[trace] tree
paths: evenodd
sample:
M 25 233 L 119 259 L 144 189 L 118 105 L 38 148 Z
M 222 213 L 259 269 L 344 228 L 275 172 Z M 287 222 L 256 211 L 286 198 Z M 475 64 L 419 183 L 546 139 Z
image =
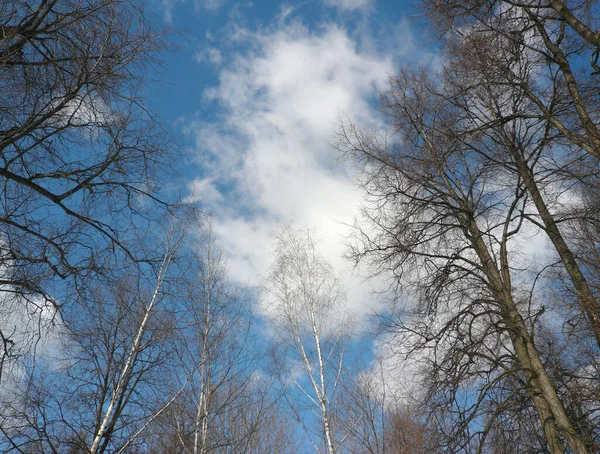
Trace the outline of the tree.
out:
M 598 93 L 598 10 L 594 2 L 567 3 L 552 0 L 529 4 L 517 2 L 491 2 L 475 0 L 464 3 L 424 1 L 423 6 L 432 22 L 444 32 L 446 47 L 460 62 L 454 66 L 460 75 L 457 80 L 470 95 L 479 98 L 495 117 L 487 115 L 486 122 L 509 124 L 517 119 L 539 129 L 534 134 L 526 133 L 527 139 L 539 139 L 539 147 L 531 146 L 531 142 L 505 132 L 501 138 L 507 155 L 512 155 L 514 163 L 527 185 L 530 196 L 538 212 L 537 221 L 547 234 L 558 254 L 585 316 L 600 348 L 600 298 L 589 285 L 594 273 L 587 273 L 572 241 L 568 241 L 570 221 L 578 217 L 586 224 L 597 221 L 597 212 L 590 208 L 562 213 L 550 201 L 545 190 L 550 185 L 568 187 L 571 192 L 588 193 L 597 185 L 600 132 L 596 114 L 600 100 Z M 464 85 L 466 71 L 474 71 L 482 85 Z M 510 99 L 516 100 L 516 104 L 507 108 Z M 528 144 L 528 150 L 522 150 L 523 144 Z M 499 96 L 503 91 L 511 96 Z M 466 64 L 469 70 L 459 65 Z
M 535 411 L 550 452 L 565 453 L 564 438 L 572 452 L 589 452 L 581 433 L 574 425 L 547 370 L 535 340 L 535 324 L 544 309 L 534 300 L 536 279 L 524 279 L 515 246 L 522 232 L 528 200 L 527 185 L 520 176 L 512 177 L 501 159 L 488 159 L 490 146 L 499 147 L 489 140 L 463 106 L 470 101 L 469 80 L 457 85 L 451 73 L 429 76 L 424 73 L 405 71 L 392 81 L 390 90 L 382 96 L 382 107 L 396 136 L 382 138 L 360 131 L 351 125 L 341 125 L 340 148 L 355 157 L 362 166 L 365 189 L 371 203 L 364 211 L 368 226 L 359 231 L 354 252 L 356 260 L 368 260 L 375 272 L 390 272 L 415 303 L 408 313 L 400 314 L 390 326 L 409 352 L 423 352 L 424 373 L 428 379 L 429 403 L 445 425 L 447 417 L 454 423 L 442 428 L 451 449 L 482 450 L 492 422 L 508 408 L 525 398 Z M 504 99 L 513 102 L 510 91 Z M 528 288 L 515 282 L 533 286 Z
M 411 408 L 412 404 L 406 395 L 403 400 L 394 393 L 393 380 L 384 372 L 382 363 L 357 373 L 352 380 L 347 380 L 340 398 L 339 424 L 345 434 L 344 451 L 350 453 L 387 454 L 423 454 L 436 451 L 437 446 L 434 431 L 422 423 L 422 419 L 415 409 Z
M 546 331 L 547 341 L 553 347 L 543 354 L 548 364 L 561 364 L 560 369 L 552 378 L 557 385 L 573 420 L 586 436 L 590 451 L 597 451 L 597 436 L 592 408 L 597 408 L 597 398 L 587 392 L 588 386 L 597 386 L 597 380 L 586 371 L 596 370 L 600 342 L 598 288 L 595 284 L 598 259 L 590 234 L 598 223 L 594 194 L 598 190 L 597 171 L 598 162 L 589 149 L 574 140 L 573 134 L 592 143 L 594 135 L 592 127 L 579 127 L 580 113 L 593 113 L 597 108 L 597 92 L 592 89 L 597 83 L 597 75 L 590 74 L 583 59 L 590 48 L 562 26 L 554 28 L 558 19 L 543 10 L 523 5 L 505 5 L 485 16 L 469 15 L 470 25 L 459 33 L 449 33 L 445 40 L 449 59 L 444 81 L 447 100 L 458 107 L 471 126 L 463 126 L 461 140 L 471 144 L 476 131 L 492 144 L 481 150 L 481 156 L 521 178 L 527 189 L 530 207 L 522 214 L 525 221 L 542 229 L 552 245 L 559 261 L 545 272 L 544 279 L 553 279 L 554 295 L 546 295 L 545 307 L 561 313 L 564 336 L 548 333 L 548 326 L 539 326 L 538 332 Z M 447 11 L 436 10 L 437 17 L 449 17 L 457 4 Z M 574 90 L 590 94 L 573 102 L 577 94 Z M 552 116 L 562 116 L 562 125 Z M 557 54 L 557 58 L 550 58 L 549 53 Z
M 0 444 L 4 452 L 79 452 L 83 450 L 90 453 L 121 452 L 138 442 L 138 438 L 153 420 L 171 405 L 187 384 L 189 377 L 175 389 L 169 389 L 172 368 L 182 367 L 174 359 L 179 346 L 175 339 L 179 328 L 173 315 L 176 311 L 173 288 L 183 277 L 173 273 L 172 265 L 183 241 L 183 232 L 172 225 L 164 240 L 163 260 L 156 269 L 130 267 L 117 285 L 98 282 L 81 293 L 76 310 L 72 313 L 67 310 L 58 348 L 50 356 L 26 358 L 23 375 L 15 378 L 13 396 L 0 419 L 0 429 L 6 438 Z
M 532 26 L 530 20 L 523 18 L 517 24 L 495 23 L 493 32 L 485 28 L 476 27 L 473 31 L 449 40 L 449 54 L 452 61 L 446 70 L 455 72 L 453 92 L 462 90 L 469 103 L 460 106 L 473 124 L 491 140 L 496 141 L 499 152 L 489 145 L 486 151 L 491 159 L 503 159 L 506 170 L 517 173 L 525 184 L 536 213 L 527 213 L 527 220 L 542 228 L 554 247 L 573 286 L 582 312 L 587 316 L 591 329 L 600 347 L 600 302 L 592 290 L 573 246 L 568 244 L 565 231 L 573 219 L 580 218 L 585 224 L 597 217 L 590 211 L 561 206 L 558 201 L 561 192 L 576 194 L 595 184 L 594 175 L 595 160 L 589 160 L 581 150 L 570 148 L 567 154 L 559 138 L 561 134 L 547 116 L 541 116 L 538 107 L 528 95 L 529 87 L 544 84 L 544 96 L 553 105 L 563 104 L 569 99 L 561 83 L 556 81 L 556 71 L 550 63 L 505 39 L 497 30 L 512 31 Z M 526 39 L 533 44 L 544 41 L 533 29 Z M 470 82 L 480 86 L 467 86 Z
M 272 316 L 274 323 L 276 344 L 272 355 L 276 373 L 284 389 L 285 396 L 295 417 L 299 421 L 317 452 L 320 440 L 324 441 L 326 453 L 333 454 L 338 451 L 340 441 L 336 437 L 335 416 L 335 405 L 339 384 L 344 371 L 343 362 L 349 326 L 345 309 L 345 296 L 331 267 L 317 251 L 317 246 L 309 231 L 295 231 L 290 227 L 284 227 L 277 236 L 275 258 L 270 270 L 266 285 L 266 308 Z M 318 413 L 319 430 L 311 430 L 311 423 L 304 414 L 309 408 Z
M 203 226 L 193 236 L 187 246 L 191 257 L 185 269 L 186 277 L 178 292 L 178 305 L 180 309 L 178 342 L 180 346 L 179 373 L 189 382 L 175 403 L 158 423 L 171 448 L 177 447 L 178 451 L 200 454 L 212 452 L 243 452 L 268 413 L 271 399 L 270 385 L 256 377 L 258 361 L 261 357 L 253 345 L 251 333 L 254 303 L 250 295 L 227 278 L 226 262 L 208 218 L 201 217 L 193 224 Z M 253 408 L 243 410 L 246 405 Z
M 161 46 L 161 35 L 153 30 L 141 6 L 130 0 L 41 0 L 33 1 L 7 0 L 0 7 L 0 157 L 1 249 L 0 256 L 2 304 L 22 307 L 26 311 L 40 310 L 40 299 L 58 307 L 71 301 L 85 279 L 109 272 L 123 263 L 122 258 L 139 260 L 148 258 L 135 256 L 135 229 L 144 229 L 150 216 L 168 207 L 157 198 L 157 178 L 169 168 L 164 158 L 163 134 L 142 104 L 138 87 L 145 69 Z M 11 344 L 12 327 L 2 324 L 2 359 L 19 354 L 19 347 Z

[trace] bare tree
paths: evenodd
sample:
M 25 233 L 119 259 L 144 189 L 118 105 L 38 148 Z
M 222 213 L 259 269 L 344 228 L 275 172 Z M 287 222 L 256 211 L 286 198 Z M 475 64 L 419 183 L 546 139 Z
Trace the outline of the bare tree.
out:
M 391 90 L 382 96 L 382 105 L 399 140 L 389 140 L 359 131 L 351 125 L 342 125 L 340 147 L 357 158 L 364 172 L 364 186 L 372 204 L 364 211 L 369 226 L 359 230 L 355 255 L 357 260 L 368 259 L 376 272 L 391 272 L 415 301 L 413 309 L 392 323 L 392 330 L 400 334 L 408 351 L 432 352 L 424 357 L 426 374 L 429 378 L 430 402 L 436 402 L 437 413 L 456 411 L 454 427 L 441 428 L 450 431 L 448 441 L 455 449 L 482 450 L 491 426 L 479 418 L 502 413 L 506 407 L 526 398 L 534 408 L 550 452 L 565 453 L 564 438 L 572 452 L 589 452 L 581 433 L 574 425 L 548 372 L 535 341 L 535 322 L 540 313 L 533 298 L 534 292 L 514 283 L 522 280 L 515 247 L 523 228 L 528 199 L 527 186 L 519 176 L 512 178 L 500 162 L 481 158 L 488 144 L 475 134 L 466 137 L 462 134 L 466 116 L 456 103 L 448 102 L 446 88 L 425 74 L 406 71 L 392 81 Z
M 577 256 L 577 247 L 567 239 L 571 233 L 569 222 L 578 216 L 584 224 L 597 221 L 596 212 L 589 208 L 560 214 L 550 202 L 546 188 L 559 185 L 576 193 L 587 192 L 597 186 L 599 137 L 598 122 L 598 38 L 597 4 L 585 1 L 568 4 L 558 1 L 532 3 L 475 1 L 466 3 L 425 1 L 423 5 L 429 16 L 445 33 L 445 48 L 459 60 L 453 67 L 459 74 L 456 80 L 466 95 L 479 98 L 490 111 L 482 129 L 489 129 L 490 123 L 509 125 L 495 139 L 502 142 L 506 156 L 512 156 L 513 163 L 526 183 L 539 217 L 536 221 L 546 232 L 558 254 L 599 345 L 600 341 L 600 306 L 598 294 L 588 284 L 594 273 L 587 273 Z M 520 125 L 527 125 L 528 131 L 508 131 L 517 118 Z M 465 84 L 465 73 L 476 72 L 477 82 Z M 538 142 L 534 147 L 532 138 Z
M 55 305 L 68 303 L 83 280 L 98 273 L 106 273 L 123 263 L 123 257 L 134 258 L 134 230 L 144 228 L 148 217 L 167 207 L 157 199 L 157 178 L 169 168 L 164 157 L 163 134 L 144 107 L 137 90 L 144 70 L 160 47 L 160 34 L 153 30 L 140 5 L 133 1 L 115 0 L 38 0 L 34 1 L 8 0 L 0 4 L 0 157 L 1 242 L 0 261 L 3 304 L 22 305 L 33 311 L 40 297 Z M 19 350 L 10 346 L 11 329 L 3 332 L 3 358 Z
M 576 150 L 570 149 L 568 153 L 558 139 L 556 127 L 548 117 L 538 118 L 537 105 L 531 101 L 524 86 L 540 84 L 539 80 L 552 73 L 552 66 L 525 49 L 513 46 L 499 33 L 477 28 L 448 40 L 448 62 L 444 79 L 448 93 L 446 97 L 460 112 L 465 123 L 462 127 L 462 136 L 468 145 L 473 140 L 466 135 L 476 136 L 485 146 L 479 148 L 492 162 L 502 162 L 506 171 L 517 173 L 526 186 L 533 208 L 526 213 L 527 220 L 543 230 L 551 242 L 573 286 L 582 313 L 586 315 L 592 332 L 600 347 L 600 302 L 588 283 L 589 278 L 578 260 L 574 244 L 567 241 L 570 225 L 577 218 L 585 224 L 597 217 L 587 209 L 561 206 L 558 200 L 562 197 L 572 199 L 594 183 L 595 170 L 589 160 Z M 545 86 L 545 95 L 555 106 L 565 102 L 566 96 L 559 83 L 549 84 Z M 542 39 L 533 34 L 526 39 L 533 43 Z
M 332 454 L 338 451 L 340 440 L 336 437 L 335 417 L 335 404 L 341 377 L 344 370 L 343 362 L 349 327 L 345 307 L 345 296 L 331 267 L 318 252 L 316 243 L 309 231 L 295 231 L 290 227 L 285 227 L 278 233 L 274 263 L 271 267 L 266 286 L 267 309 L 273 316 L 276 343 L 273 356 L 276 373 L 284 389 L 285 396 L 295 417 L 299 421 L 317 452 L 322 439 L 327 453 Z M 311 431 L 311 421 L 304 413 L 311 410 L 317 412 L 319 431 Z
M 346 435 L 343 445 L 344 452 L 352 453 L 387 454 L 423 454 L 436 451 L 435 436 L 434 430 L 424 424 L 416 409 L 411 408 L 412 404 L 406 395 L 403 399 L 396 395 L 392 378 L 386 374 L 381 363 L 376 363 L 372 367 L 356 373 L 353 380 L 346 380 L 340 399 L 339 424 Z
M 598 8 L 592 1 L 567 5 L 560 2 L 533 3 L 472 1 L 458 2 L 425 1 L 423 5 L 432 20 L 445 32 L 442 43 L 443 69 L 428 76 L 406 72 L 391 82 L 391 89 L 382 96 L 383 110 L 390 120 L 393 137 L 379 138 L 346 127 L 342 132 L 343 149 L 358 154 L 365 164 L 365 187 L 372 203 L 365 212 L 378 234 L 361 234 L 355 257 L 375 256 L 374 269 L 393 272 L 413 294 L 418 310 L 398 311 L 396 321 L 387 326 L 402 333 L 407 352 L 426 356 L 427 350 L 438 357 L 424 368 L 430 378 L 429 405 L 434 404 L 438 416 L 456 411 L 457 425 L 440 428 L 455 439 L 466 434 L 463 449 L 482 450 L 488 434 L 497 441 L 506 433 L 519 434 L 504 449 L 522 452 L 536 452 L 536 428 L 528 405 L 532 400 L 539 418 L 541 414 L 528 380 L 516 379 L 525 364 L 512 331 L 524 320 L 537 356 L 564 409 L 562 434 L 569 442 L 571 450 L 597 451 L 594 414 L 598 399 L 586 391 L 592 382 L 600 343 L 600 307 L 594 271 L 598 257 L 590 235 L 598 221 L 591 195 L 597 191 L 598 158 L 598 76 L 586 66 L 587 57 L 595 70 L 598 55 L 594 38 Z M 542 230 L 551 242 L 557 261 L 538 271 L 518 250 L 524 228 Z M 515 303 L 512 322 L 483 321 L 491 314 L 489 302 L 498 300 L 501 286 Z M 485 377 L 475 398 L 472 370 L 475 366 L 493 373 Z M 466 283 L 474 273 L 483 273 L 481 283 L 449 290 L 459 279 Z M 496 345 L 486 353 L 484 364 L 475 360 L 483 344 Z M 490 288 L 494 298 L 472 299 L 479 289 Z M 479 408 L 482 419 L 476 423 L 483 431 L 468 432 Z M 539 286 L 564 290 L 558 295 L 540 294 Z M 548 339 L 548 325 L 557 324 L 564 330 Z M 546 440 L 559 438 L 548 433 L 547 419 L 540 417 Z M 572 428 L 579 433 L 575 442 L 565 434 Z M 488 265 L 495 262 L 498 269 L 497 279 Z M 564 450 L 550 440 L 548 449 Z M 513 348 L 504 351 L 509 334 Z M 466 365 L 456 359 L 467 353 Z M 409 171 L 422 168 L 419 178 Z M 560 364 L 560 373 L 555 373 L 552 365 Z M 487 253 L 476 243 L 487 243 Z M 524 279 L 523 270 L 535 276 Z M 573 345 L 582 346 L 574 355 Z M 433 328 L 422 325 L 426 319 Z
M 119 452 L 136 444 L 138 438 L 155 418 L 171 405 L 187 384 L 189 377 L 175 389 L 166 385 L 175 377 L 168 371 L 180 365 L 174 360 L 178 346 L 174 339 L 178 329 L 174 315 L 172 285 L 182 277 L 173 273 L 172 265 L 183 238 L 182 231 L 172 227 L 164 240 L 163 260 L 156 269 L 131 267 L 116 286 L 112 280 L 107 284 L 98 283 L 81 294 L 75 311 L 71 313 L 67 310 L 55 351 L 42 357 L 36 354 L 24 359 L 22 375 L 15 377 L 12 404 L 2 416 L 0 427 L 6 438 L 0 445 L 7 452 L 21 452 L 29 450 L 40 452 L 84 451 L 92 453 Z
M 517 96 L 520 109 L 512 109 L 509 115 L 497 115 L 496 122 L 504 122 L 516 118 L 535 120 L 546 129 L 543 138 L 539 135 L 541 149 L 528 151 L 519 166 L 539 214 L 539 218 L 558 253 L 596 337 L 600 346 L 600 305 L 588 282 L 594 275 L 586 273 L 578 259 L 576 249 L 567 241 L 570 232 L 564 222 L 575 217 L 573 212 L 562 218 L 544 201 L 543 180 L 553 175 L 564 175 L 563 185 L 573 186 L 576 191 L 589 192 L 586 186 L 597 187 L 599 147 L 598 112 L 599 99 L 598 94 L 598 8 L 595 2 L 581 1 L 568 4 L 562 1 L 522 2 L 490 2 L 486 1 L 448 2 L 425 1 L 423 5 L 432 21 L 444 30 L 449 45 L 457 41 L 457 35 L 461 35 L 461 54 L 470 54 L 464 61 L 481 75 L 485 74 L 485 85 L 496 93 L 506 89 Z M 576 214 L 587 222 L 597 215 L 589 209 Z M 519 143 L 512 142 L 513 153 L 520 148 Z M 547 166 L 545 173 L 539 172 L 542 166 Z M 475 86 L 463 87 L 472 92 Z M 523 100 L 530 101 L 525 109 Z
M 254 300 L 248 292 L 228 279 L 225 259 L 208 218 L 199 216 L 193 224 L 197 228 L 186 246 L 190 255 L 185 268 L 186 277 L 178 287 L 178 357 L 179 376 L 188 383 L 175 402 L 157 421 L 156 430 L 168 443 L 157 442 L 162 448 L 197 454 L 235 452 L 248 452 L 272 405 L 273 396 L 271 384 L 261 378 L 257 363 L 262 356 L 255 347 L 251 331 L 254 318 Z

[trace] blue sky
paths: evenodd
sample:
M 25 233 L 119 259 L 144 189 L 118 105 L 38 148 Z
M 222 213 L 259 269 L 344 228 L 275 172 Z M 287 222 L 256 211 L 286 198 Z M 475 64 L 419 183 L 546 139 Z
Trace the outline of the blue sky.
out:
M 348 291 L 348 304 L 360 326 L 374 306 L 372 295 L 373 283 L 366 283 L 343 258 L 350 226 L 359 212 L 361 198 L 352 167 L 342 160 L 334 147 L 336 124 L 342 118 L 367 126 L 382 126 L 376 107 L 377 93 L 385 88 L 388 79 L 401 64 L 435 64 L 435 52 L 419 34 L 420 13 L 403 3 L 368 0 L 316 0 L 290 3 L 222 0 L 154 0 L 153 6 L 159 21 L 177 30 L 174 39 L 178 47 L 167 54 L 164 69 L 158 72 L 148 91 L 150 107 L 165 121 L 174 136 L 189 152 L 190 158 L 174 164 L 187 180 L 179 183 L 195 203 L 214 215 L 216 231 L 229 257 L 231 278 L 245 284 L 258 287 L 271 260 L 272 235 L 283 222 L 314 229 L 322 252 L 341 274 Z
M 322 252 L 339 272 L 347 294 L 347 302 L 359 334 L 369 329 L 369 314 L 383 307 L 373 291 L 386 284 L 366 279 L 343 258 L 350 228 L 360 211 L 362 197 L 353 170 L 332 145 L 340 118 L 365 126 L 385 127 L 377 109 L 377 95 L 401 66 L 441 67 L 434 38 L 422 34 L 423 19 L 418 10 L 403 2 L 372 0 L 315 0 L 291 3 L 223 0 L 154 0 L 158 16 L 180 32 L 175 37 L 179 48 L 168 55 L 166 67 L 157 77 L 164 82 L 153 87 L 149 103 L 171 125 L 173 135 L 190 150 L 191 161 L 183 171 L 187 180 L 180 184 L 192 194 L 192 199 L 215 216 L 215 229 L 228 255 L 230 276 L 236 281 L 259 287 L 272 258 L 272 235 L 283 222 L 314 229 Z M 415 394 L 414 363 L 385 359 L 386 376 L 395 376 L 395 385 L 408 386 L 400 393 Z M 531 234 L 522 248 L 530 256 L 546 248 L 545 236 Z M 372 343 L 359 335 L 352 345 L 366 363 L 374 357 L 366 352 Z M 385 354 L 385 346 L 374 350 Z

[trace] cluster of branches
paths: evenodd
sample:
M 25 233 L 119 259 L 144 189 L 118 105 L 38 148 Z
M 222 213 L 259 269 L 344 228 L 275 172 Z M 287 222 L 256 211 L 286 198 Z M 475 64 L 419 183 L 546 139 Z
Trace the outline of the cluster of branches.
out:
M 161 30 L 155 30 L 142 2 L 131 0 L 6 0 L 0 6 L 0 451 L 8 453 L 293 453 L 301 449 L 291 422 L 300 421 L 315 449 L 335 453 L 341 445 L 360 447 L 358 421 L 368 421 L 348 409 L 345 420 L 337 404 L 340 386 L 347 335 L 342 292 L 330 266 L 320 259 L 309 236 L 296 238 L 291 232 L 282 233 L 270 286 L 277 314 L 272 376 L 258 368 L 264 345 L 253 343 L 254 297 L 227 280 L 225 262 L 207 220 L 178 202 L 176 195 L 160 190 L 170 173 L 171 151 L 160 123 L 148 112 L 143 101 L 144 76 L 166 44 Z M 307 399 L 305 408 L 289 388 L 297 389 Z M 309 384 L 292 369 L 299 363 Z M 316 404 L 317 418 L 309 417 L 311 404 Z M 363 400 L 379 406 L 369 393 Z M 282 402 L 290 402 L 290 413 L 283 410 Z M 330 321 L 340 315 L 337 327 Z
M 403 69 L 381 96 L 381 108 L 388 120 L 388 133 L 365 130 L 348 123 L 340 124 L 339 148 L 360 164 L 367 203 L 354 241 L 353 258 L 369 264 L 373 273 L 391 277 L 396 290 L 409 297 L 410 304 L 397 305 L 385 319 L 384 327 L 408 357 L 420 362 L 424 391 L 422 405 L 438 435 L 442 452 L 510 452 L 591 453 L 600 450 L 599 416 L 600 298 L 597 283 L 598 272 L 599 100 L 597 5 L 593 2 L 564 3 L 555 0 L 534 2 L 425 0 L 423 7 L 437 31 L 442 30 L 441 67 L 418 70 Z M 538 251 L 527 244 L 535 237 Z
M 133 2 L 106 0 L 31 1 L 9 0 L 0 4 L 0 204 L 0 260 L 3 319 L 7 319 L 11 312 L 40 312 L 45 306 L 57 308 L 74 298 L 83 281 L 112 273 L 125 261 L 160 259 L 134 253 L 137 230 L 144 230 L 152 214 L 163 215 L 170 207 L 157 197 L 157 183 L 168 168 L 161 130 L 145 109 L 138 94 L 144 70 L 162 46 L 160 33 L 154 31 L 139 6 Z M 0 326 L 2 342 L 2 363 L 10 356 L 18 356 L 21 352 L 12 339 L 16 328 L 3 322 Z
M 170 149 L 161 126 L 145 108 L 141 95 L 145 74 L 165 46 L 162 32 L 155 30 L 142 2 L 123 0 L 7 0 L 0 3 L 0 451 L 8 453 L 243 452 L 293 452 L 293 433 L 284 423 L 275 431 L 266 422 L 279 418 L 270 380 L 257 373 L 257 349 L 251 349 L 252 298 L 227 280 L 224 260 L 207 221 L 179 204 L 176 196 L 159 190 L 169 174 Z
M 137 2 L 125 0 L 8 0 L 0 7 L 0 451 L 20 453 L 99 452 L 281 453 L 299 450 L 290 421 L 298 421 L 314 451 L 333 453 L 509 452 L 590 453 L 600 451 L 600 218 L 599 33 L 595 2 L 454 0 L 425 0 L 423 6 L 434 28 L 442 33 L 441 66 L 424 70 L 403 69 L 380 99 L 390 129 L 386 134 L 341 123 L 339 148 L 360 166 L 366 203 L 352 249 L 354 260 L 369 264 L 373 273 L 388 276 L 401 297 L 381 321 L 390 344 L 417 365 L 420 387 L 415 408 L 394 401 L 384 378 L 347 363 L 351 326 L 339 280 L 319 251 L 310 233 L 282 229 L 265 292 L 272 324 L 272 378 L 257 368 L 260 348 L 252 348 L 252 297 L 226 279 L 226 266 L 207 222 L 189 216 L 158 188 L 169 170 L 163 131 L 145 108 L 139 95 L 144 71 L 164 44 Z
M 273 326 L 272 366 L 290 415 L 304 431 L 307 449 L 318 453 L 423 454 L 430 452 L 437 446 L 425 436 L 427 428 L 417 411 L 394 398 L 387 378 L 356 360 L 361 354 L 359 346 L 348 348 L 353 336 L 357 335 L 351 322 L 352 316 L 346 308 L 346 293 L 332 266 L 321 253 L 313 233 L 309 229 L 299 230 L 285 225 L 276 236 L 275 257 L 267 279 L 264 302 Z

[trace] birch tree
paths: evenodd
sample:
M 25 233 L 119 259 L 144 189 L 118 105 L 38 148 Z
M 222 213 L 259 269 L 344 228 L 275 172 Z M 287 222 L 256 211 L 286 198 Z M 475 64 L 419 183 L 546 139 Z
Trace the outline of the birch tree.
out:
M 136 390 L 135 386 L 139 381 L 139 376 L 147 370 L 147 365 L 142 363 L 149 361 L 141 355 L 148 341 L 147 339 L 151 318 L 156 310 L 156 306 L 160 303 L 161 295 L 169 267 L 173 258 L 174 251 L 169 244 L 167 250 L 157 272 L 155 287 L 144 302 L 139 324 L 135 329 L 130 344 L 126 349 L 117 370 L 108 372 L 117 379 L 111 385 L 104 402 L 99 402 L 96 422 L 92 440 L 89 450 L 90 454 L 95 454 L 99 452 L 105 452 L 111 441 L 110 436 L 119 422 L 119 417 L 124 411 L 129 399 Z
M 335 414 L 337 394 L 344 371 L 344 354 L 348 339 L 349 325 L 345 308 L 345 295 L 331 266 L 318 252 L 317 245 L 309 231 L 294 231 L 290 226 L 281 230 L 276 238 L 276 252 L 266 284 L 266 310 L 271 313 L 275 327 L 275 345 L 273 357 L 276 372 L 284 389 L 285 396 L 295 417 L 301 424 L 316 451 L 321 453 L 321 443 L 325 446 L 324 451 L 330 454 L 338 453 L 340 441 L 335 424 Z M 311 410 L 318 414 L 318 430 L 314 430 L 306 413 Z
M 170 384 L 178 377 L 171 370 L 179 368 L 176 339 L 178 330 L 173 285 L 183 277 L 173 272 L 175 257 L 180 250 L 184 232 L 173 225 L 160 247 L 164 248 L 163 259 L 156 268 L 126 267 L 120 281 L 98 282 L 81 293 L 75 314 L 65 309 L 59 346 L 39 364 L 40 358 L 30 357 L 24 364 L 25 373 L 16 378 L 13 403 L 2 415 L 0 428 L 6 437 L 0 444 L 5 452 L 59 452 L 71 450 L 94 453 L 109 452 L 129 452 L 150 424 L 175 401 L 189 380 L 184 379 L 174 388 Z
M 244 452 L 258 428 L 262 426 L 272 397 L 271 385 L 260 379 L 259 362 L 261 356 L 253 343 L 251 332 L 254 315 L 254 301 L 250 294 L 228 278 L 226 261 L 208 217 L 200 216 L 195 218 L 195 230 L 186 246 L 190 256 L 185 270 L 187 279 L 178 288 L 179 325 L 178 342 L 180 346 L 178 362 L 181 377 L 189 377 L 187 385 L 175 403 L 158 421 L 158 430 L 168 441 L 167 445 L 157 444 L 165 449 L 175 449 L 179 452 L 198 454 L 233 452 Z M 254 408 L 246 410 L 241 410 L 246 404 Z

